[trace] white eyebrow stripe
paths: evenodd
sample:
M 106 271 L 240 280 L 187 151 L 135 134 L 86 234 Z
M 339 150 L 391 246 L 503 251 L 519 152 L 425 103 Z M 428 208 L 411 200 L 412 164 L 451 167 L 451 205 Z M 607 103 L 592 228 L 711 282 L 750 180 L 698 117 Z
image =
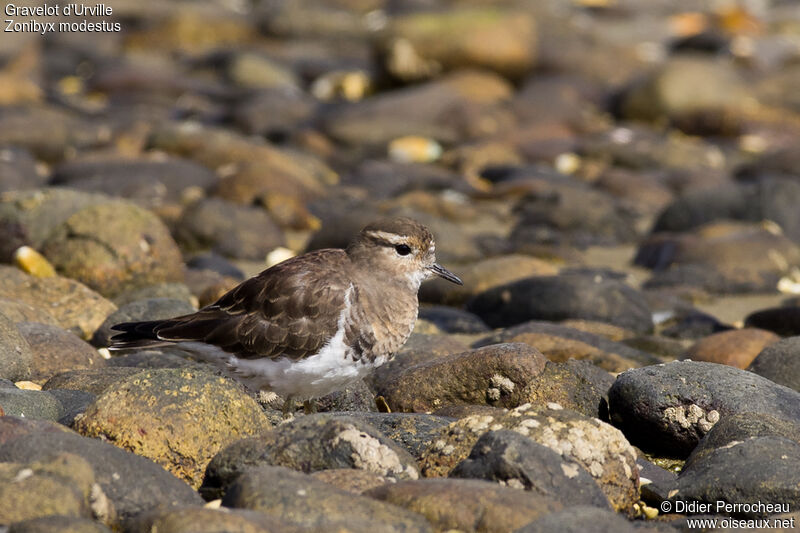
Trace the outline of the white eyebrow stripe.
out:
M 373 230 L 366 232 L 366 235 L 377 239 L 386 241 L 394 245 L 402 244 L 406 244 L 408 238 L 404 236 L 399 235 L 376 230 Z

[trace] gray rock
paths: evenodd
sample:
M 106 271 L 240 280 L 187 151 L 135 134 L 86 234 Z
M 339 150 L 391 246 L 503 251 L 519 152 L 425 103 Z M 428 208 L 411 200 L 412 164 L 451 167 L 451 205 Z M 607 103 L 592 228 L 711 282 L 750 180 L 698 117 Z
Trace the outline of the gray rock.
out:
M 0 377 L 14 381 L 26 380 L 30 378 L 33 361 L 33 353 L 29 344 L 12 321 L 0 312 Z
M 736 413 L 749 412 L 800 421 L 800 393 L 749 372 L 720 364 L 688 361 L 676 361 L 666 364 L 630 370 L 619 375 L 609 391 L 609 409 L 612 423 L 621 429 L 632 442 L 644 450 L 679 457 L 686 457 L 702 438 L 720 418 Z
M 717 501 L 730 504 L 755 503 L 760 502 L 786 505 L 786 508 L 769 511 L 763 509 L 743 507 L 728 513 L 751 518 L 755 518 L 790 511 L 800 505 L 800 471 L 796 468 L 800 458 L 800 443 L 779 437 L 756 437 L 741 441 L 735 441 L 704 456 L 682 471 L 677 482 L 677 492 L 671 495 L 671 501 L 697 501 L 711 504 L 712 512 L 718 512 Z
M 61 372 L 71 370 L 99 368 L 105 366 L 106 361 L 90 344 L 81 339 L 76 335 L 59 327 L 35 322 L 23 322 L 17 324 L 17 328 L 30 345 L 33 356 L 31 380 L 41 382 Z
M 38 518 L 34 518 L 14 523 L 9 526 L 8 533 L 111 533 L 110 529 L 101 523 L 95 521 L 88 518 L 75 517 L 71 517 L 60 515 L 53 515 Z
M 349 416 L 367 423 L 376 428 L 384 435 L 389 438 L 409 452 L 415 459 L 419 460 L 426 449 L 430 447 L 438 430 L 452 422 L 453 418 L 417 413 L 351 413 Z
M 177 505 L 200 505 L 202 501 L 198 494 L 187 485 L 151 461 L 99 440 L 86 438 L 71 432 L 35 432 L 24 435 L 0 445 L 0 462 L 27 462 L 48 460 L 63 451 L 83 457 L 92 467 L 96 480 L 109 500 L 109 507 L 104 510 L 104 522 L 117 525 L 142 511 Z
M 533 277 L 490 289 L 474 297 L 468 304 L 468 309 L 479 316 L 491 327 L 505 327 L 536 319 L 554 321 L 576 318 L 605 322 L 627 328 L 639 333 L 650 333 L 653 328 L 651 312 L 641 293 L 629 286 L 617 280 L 577 274 L 555 276 Z
M 29 151 L 17 146 L 4 146 L 0 148 L 0 192 L 28 189 L 40 187 L 44 185 L 46 181 L 46 177 L 39 174 L 36 168 L 36 162 Z
M 416 479 L 419 475 L 415 461 L 403 448 L 384 436 L 375 428 L 356 419 L 341 415 L 317 414 L 299 417 L 257 437 L 242 439 L 221 450 L 209 463 L 200 491 L 208 499 L 220 497 L 237 477 L 250 466 L 268 465 L 288 467 L 308 473 L 322 470 L 338 468 L 358 468 L 396 479 Z
M 175 228 L 176 239 L 189 250 L 201 250 L 208 249 L 225 256 L 236 258 L 263 261 L 268 253 L 275 248 L 285 244 L 283 234 L 267 212 L 261 208 L 236 204 L 219 198 L 208 198 L 195 203 L 186 208 Z
M 61 389 L 52 389 L 47 391 L 62 405 L 58 422 L 68 427 L 72 426 L 76 416 L 86 411 L 87 407 L 96 400 L 96 395 L 84 391 Z
M 4 388 L 0 390 L 0 408 L 7 415 L 22 416 L 28 418 L 56 421 L 60 418 L 62 410 L 61 403 L 52 395 L 48 391 L 24 390 L 13 388 Z
M 389 484 L 370 490 L 366 494 L 372 497 L 422 514 L 433 524 L 437 531 L 453 531 L 499 533 L 510 531 L 539 517 L 564 508 L 559 501 L 532 492 L 519 490 L 480 480 L 450 479 L 426 479 Z
M 431 531 L 430 525 L 420 515 L 374 499 L 340 490 L 307 475 L 283 467 L 267 466 L 259 466 L 246 469 L 227 490 L 222 502 L 224 506 L 255 510 L 296 525 L 319 531 L 334 530 L 345 525 L 350 532 L 365 533 L 370 531 L 401 532 L 406 533 Z
M 606 497 L 590 474 L 581 466 L 568 460 L 565 461 L 559 453 L 509 429 L 485 432 L 475 444 L 468 458 L 460 463 L 450 472 L 449 477 L 462 478 L 484 479 L 498 482 L 502 485 L 525 490 L 555 499 L 567 506 L 588 505 L 611 510 Z
M 456 333 L 475 334 L 488 332 L 489 328 L 477 315 L 463 310 L 445 306 L 430 306 L 419 309 L 419 318 L 427 320 L 431 322 L 444 332 L 449 333 Z
M 764 348 L 756 357 L 747 370 L 800 392 L 800 336 L 783 339 Z
M 135 301 L 159 298 L 171 299 L 183 301 L 190 304 L 197 301 L 188 286 L 182 283 L 170 282 L 166 282 L 125 291 L 114 297 L 113 302 L 120 307 Z
M 788 439 L 800 444 L 800 421 L 784 419 L 762 413 L 740 412 L 723 417 L 701 440 L 684 463 L 684 470 L 701 461 L 711 453 L 732 443 L 743 441 L 757 437 L 779 437 Z
M 561 533 L 582 533 L 590 531 L 594 533 L 635 533 L 642 529 L 635 526 L 617 513 L 596 507 L 584 506 L 579 505 L 565 510 L 548 514 L 518 529 L 513 533 L 549 533 L 557 531 Z
M 241 509 L 214 509 L 202 507 L 181 507 L 172 509 L 161 509 L 150 512 L 145 512 L 131 521 L 127 528 L 128 533 L 156 531 L 164 533 L 301 533 L 302 529 L 288 524 L 277 517 L 269 516 L 263 513 Z

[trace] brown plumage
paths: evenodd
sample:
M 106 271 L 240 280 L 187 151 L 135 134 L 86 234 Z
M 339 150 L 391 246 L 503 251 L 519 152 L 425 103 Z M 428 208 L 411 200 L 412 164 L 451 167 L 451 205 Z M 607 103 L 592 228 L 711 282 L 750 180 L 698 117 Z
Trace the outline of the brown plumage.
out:
M 113 329 L 122 332 L 112 337 L 111 350 L 176 344 L 197 348 L 197 343 L 216 347 L 213 357 L 205 354 L 204 359 L 220 364 L 233 374 L 258 387 L 267 387 L 286 394 L 323 391 L 327 380 L 334 389 L 349 377 L 348 368 L 338 369 L 335 364 L 363 366 L 370 368 L 386 361 L 408 339 L 417 316 L 417 291 L 421 281 L 435 274 L 460 284 L 459 279 L 435 263 L 433 236 L 423 225 L 405 217 L 378 221 L 365 227 L 345 250 L 333 249 L 318 250 L 282 262 L 241 283 L 214 303 L 192 314 L 165 320 L 117 324 Z M 306 387 L 297 373 L 308 374 L 314 383 Z M 309 360 L 307 365 L 292 366 L 303 360 Z

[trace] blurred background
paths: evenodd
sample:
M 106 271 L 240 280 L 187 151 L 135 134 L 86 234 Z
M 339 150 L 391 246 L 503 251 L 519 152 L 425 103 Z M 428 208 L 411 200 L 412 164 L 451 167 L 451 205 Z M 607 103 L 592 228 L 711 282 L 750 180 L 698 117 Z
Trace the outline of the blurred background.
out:
M 685 304 L 701 306 L 722 321 L 739 324 L 750 310 L 782 302 L 800 290 L 800 151 L 796 150 L 800 121 L 800 4 L 794 1 L 556 0 L 392 0 L 196 1 L 112 0 L 103 4 L 108 16 L 30 17 L 5 15 L 16 22 L 107 22 L 120 31 L 3 32 L 0 41 L 0 260 L 36 271 L 18 251 L 23 244 L 40 253 L 61 274 L 78 280 L 120 305 L 142 288 L 182 281 L 201 306 L 264 266 L 309 249 L 344 245 L 359 228 L 381 214 L 404 214 L 428 224 L 436 234 L 438 259 L 466 279 L 464 289 L 433 281 L 422 289 L 423 302 L 469 308 L 493 327 L 536 317 L 526 315 L 502 320 L 484 311 L 477 294 L 522 278 L 575 271 L 617 276 L 645 292 L 657 322 Z M 39 4 L 15 1 L 12 10 Z

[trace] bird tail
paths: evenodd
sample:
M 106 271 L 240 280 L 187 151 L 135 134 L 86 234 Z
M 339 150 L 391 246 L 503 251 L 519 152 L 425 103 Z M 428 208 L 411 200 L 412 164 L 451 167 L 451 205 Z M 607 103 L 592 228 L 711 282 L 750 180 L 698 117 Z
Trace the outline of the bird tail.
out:
M 111 327 L 112 330 L 121 332 L 111 336 L 109 350 L 113 351 L 136 348 L 151 348 L 170 345 L 174 343 L 173 342 L 160 339 L 155 331 L 158 326 L 162 325 L 163 321 L 145 321 L 141 322 L 129 322 L 117 324 Z

